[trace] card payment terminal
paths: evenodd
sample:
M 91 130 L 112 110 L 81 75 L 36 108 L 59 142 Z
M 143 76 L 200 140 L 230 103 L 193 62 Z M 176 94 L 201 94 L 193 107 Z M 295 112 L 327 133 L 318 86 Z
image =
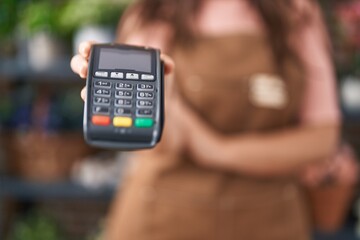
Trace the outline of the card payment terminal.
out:
M 160 59 L 160 51 L 156 49 L 116 44 L 100 44 L 93 45 L 89 60 L 89 68 L 86 85 L 87 93 L 84 109 L 84 121 L 83 123 L 85 140 L 91 145 L 104 148 L 115 148 L 121 150 L 134 150 L 154 147 L 160 140 L 164 121 L 163 65 Z

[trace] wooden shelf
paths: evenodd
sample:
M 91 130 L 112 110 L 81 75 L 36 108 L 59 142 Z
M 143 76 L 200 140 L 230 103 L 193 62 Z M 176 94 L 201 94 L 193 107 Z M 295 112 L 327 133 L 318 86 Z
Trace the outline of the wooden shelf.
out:
M 23 81 L 23 80 L 35 82 L 81 82 L 81 79 L 77 75 L 73 73 L 70 67 L 70 62 L 71 56 L 65 56 L 58 59 L 51 65 L 47 68 L 43 70 L 39 71 L 36 70 L 31 67 L 28 62 L 16 59 L 0 58 L 0 82 L 5 81 Z
M 0 176 L 0 198 L 15 198 L 19 200 L 49 199 L 89 199 L 106 200 L 110 200 L 113 196 L 115 191 L 115 187 L 105 187 L 97 189 L 90 189 L 83 186 L 74 182 L 68 181 L 59 182 L 51 183 L 43 183 L 31 182 L 12 177 L 4 176 Z

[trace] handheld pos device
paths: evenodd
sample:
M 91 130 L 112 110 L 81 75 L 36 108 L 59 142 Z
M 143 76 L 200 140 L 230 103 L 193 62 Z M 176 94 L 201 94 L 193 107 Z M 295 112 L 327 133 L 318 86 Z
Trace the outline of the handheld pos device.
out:
M 84 109 L 84 137 L 88 144 L 98 147 L 109 148 L 113 148 L 121 150 L 134 150 L 154 147 L 160 140 L 164 122 L 164 91 L 163 87 L 164 69 L 163 63 L 160 59 L 160 51 L 156 49 L 116 44 L 93 44 L 89 59 L 89 69 L 86 84 L 87 94 Z

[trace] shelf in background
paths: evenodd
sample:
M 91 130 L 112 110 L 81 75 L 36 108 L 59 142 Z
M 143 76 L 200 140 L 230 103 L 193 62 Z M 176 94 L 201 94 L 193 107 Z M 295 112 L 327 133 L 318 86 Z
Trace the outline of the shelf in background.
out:
M 28 62 L 24 61 L 20 61 L 17 59 L 0 58 L 0 81 L 17 81 L 22 80 L 38 82 L 65 82 L 82 81 L 79 77 L 73 73 L 70 67 L 70 62 L 71 56 L 63 56 L 55 61 L 55 62 L 43 70 L 36 70 L 32 68 Z
M 69 181 L 50 183 L 46 183 L 30 182 L 16 178 L 12 177 L 4 176 L 0 176 L 0 198 L 8 197 L 11 198 L 15 198 L 25 200 L 42 199 L 47 198 L 56 199 L 80 199 L 80 198 L 104 200 L 110 200 L 113 196 L 115 192 L 115 188 L 107 187 L 96 189 L 90 189 L 83 186 L 79 184 Z

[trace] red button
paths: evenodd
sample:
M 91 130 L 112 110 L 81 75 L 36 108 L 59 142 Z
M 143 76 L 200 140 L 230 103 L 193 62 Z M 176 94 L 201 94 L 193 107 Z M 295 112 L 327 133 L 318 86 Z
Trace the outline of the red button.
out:
M 92 119 L 92 123 L 95 125 L 105 126 L 110 125 L 111 122 L 110 117 L 106 116 L 93 116 Z

